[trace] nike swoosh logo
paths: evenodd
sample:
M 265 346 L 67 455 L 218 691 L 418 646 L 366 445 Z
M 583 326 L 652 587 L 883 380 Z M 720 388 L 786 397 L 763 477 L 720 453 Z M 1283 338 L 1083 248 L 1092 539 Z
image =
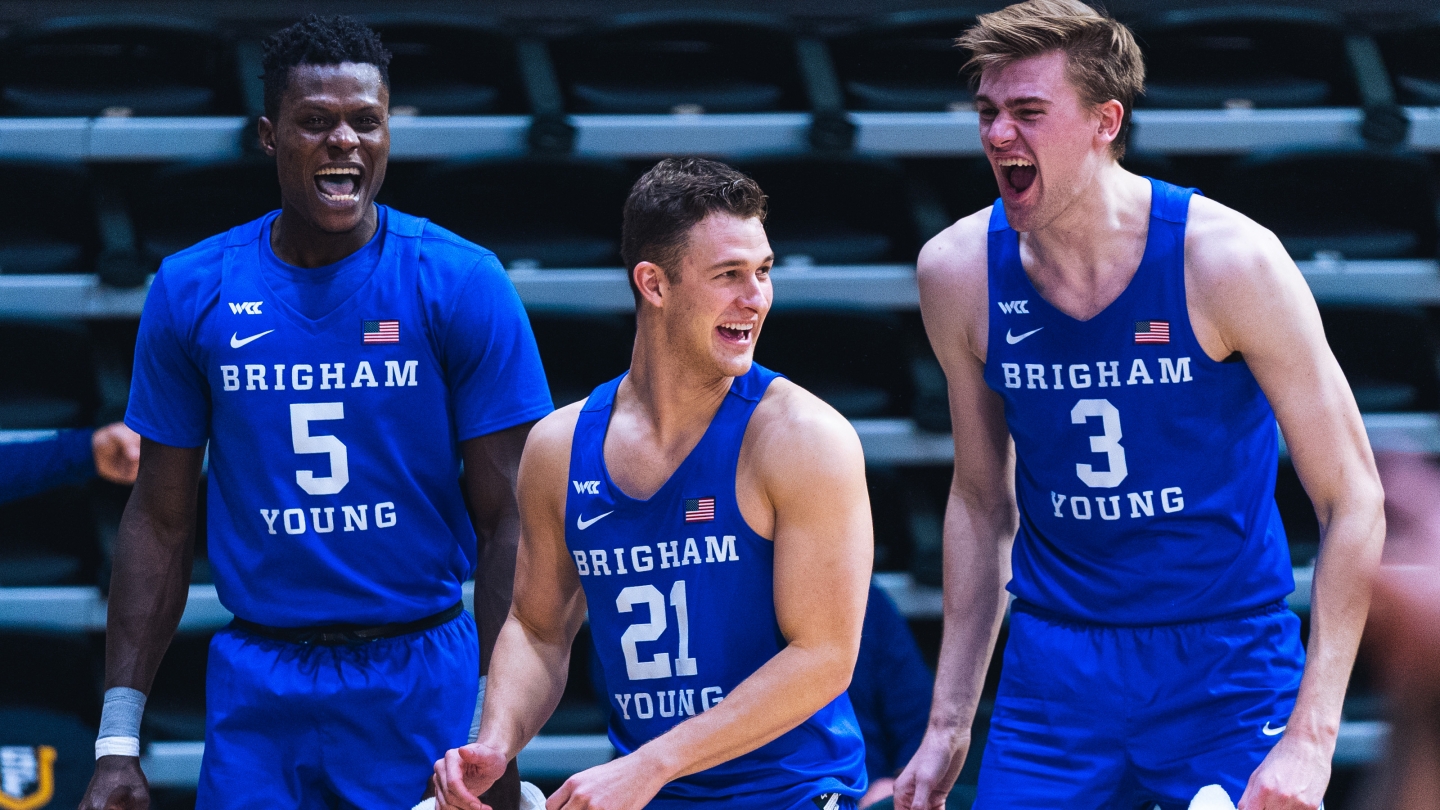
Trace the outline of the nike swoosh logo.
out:
M 1284 732 L 1288 724 L 1277 727 L 1272 729 L 1268 721 L 1262 729 L 1262 733 L 1266 736 L 1277 736 Z
M 577 528 L 582 531 L 612 513 L 613 511 L 604 513 L 588 520 L 584 519 L 582 515 L 577 515 Z
M 1008 344 L 1013 345 L 1018 343 L 1041 330 L 1045 327 L 1041 327 L 1017 336 L 1012 335 L 1009 329 L 1007 329 L 1006 339 Z
M 238 339 L 238 333 L 232 333 L 232 337 L 230 341 L 230 346 L 237 349 L 246 345 L 251 342 L 271 333 L 276 330 L 272 329 L 243 339 Z

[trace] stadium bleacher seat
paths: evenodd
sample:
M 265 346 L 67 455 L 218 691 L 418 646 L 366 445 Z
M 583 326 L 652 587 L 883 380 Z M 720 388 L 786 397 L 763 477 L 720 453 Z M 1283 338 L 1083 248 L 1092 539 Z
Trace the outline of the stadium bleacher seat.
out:
M 6 114 L 17 116 L 181 116 L 212 115 L 238 110 L 239 92 L 226 39 L 210 24 L 163 16 L 113 14 L 54 18 L 14 30 L 0 42 L 0 95 Z
M 805 100 L 792 39 L 782 23 L 762 15 L 690 12 L 623 15 L 580 36 L 554 42 L 551 51 L 572 112 L 597 113 L 731 113 L 805 109 Z
M 0 265 L 0 274 L 80 273 L 89 271 L 98 249 L 95 212 L 92 206 L 92 190 L 87 172 L 83 166 L 64 164 L 18 163 L 0 163 L 0 174 L 4 175 L 6 192 L 0 200 Z
M 974 21 L 972 15 L 947 11 L 926 11 L 895 14 L 858 31 L 829 41 L 843 85 L 847 105 L 854 110 L 879 111 L 937 111 L 970 109 L 972 99 L 968 82 L 959 74 L 967 55 L 954 47 L 954 39 Z
M 0 324 L 0 344 L 7 348 L 0 355 L 0 429 L 40 429 L 84 426 L 92 416 L 98 400 L 87 332 L 82 324 L 71 322 L 43 321 L 8 321 Z
M 133 218 L 142 254 L 153 267 L 169 255 L 279 207 L 280 195 L 274 161 L 257 157 L 252 159 L 231 162 L 178 164 L 159 168 L 147 179 L 136 184 L 127 195 L 128 208 Z
M 918 246 L 918 235 L 909 214 L 905 176 L 896 164 L 887 161 L 852 158 L 819 158 L 736 162 L 737 167 L 754 177 L 769 198 L 766 228 L 779 265 L 834 265 L 913 261 Z
M 1440 14 L 1424 22 L 1397 27 L 1377 35 L 1377 40 L 1395 83 L 1400 103 L 1424 106 L 1440 106 L 1440 62 L 1435 58 L 1440 49 Z
M 1133 28 L 1147 56 L 1147 89 L 1139 104 L 1148 107 L 1169 109 L 1313 107 L 1356 104 L 1357 93 L 1344 48 L 1345 22 L 1338 14 L 1324 10 L 1256 5 L 1197 8 L 1170 11 L 1137 21 Z
M 142 730 L 147 738 L 161 740 L 198 740 L 204 738 L 205 698 L 205 677 L 209 643 L 212 634 L 185 635 L 177 636 L 166 651 L 147 701 Z
M 1434 328 L 1423 309 L 1388 307 L 1384 308 L 1324 307 L 1321 312 L 1329 342 L 1351 386 L 1362 412 L 1415 411 L 1434 411 L 1440 407 L 1440 381 L 1436 371 L 1437 344 Z
M 554 405 L 560 407 L 586 398 L 595 387 L 621 374 L 629 367 L 635 333 L 633 317 L 617 315 L 609 316 L 531 311 L 529 315 L 544 365 Z
M 407 15 L 403 16 L 378 16 L 367 20 L 393 55 L 391 66 L 391 114 L 448 115 L 518 114 L 524 112 L 523 92 L 517 73 L 513 42 L 501 33 L 478 25 L 471 19 Z
M 1247 156 L 1234 162 L 1207 194 L 1249 216 L 1277 233 L 1291 255 L 1300 260 L 1319 256 L 1356 259 L 1435 257 L 1437 229 L 1434 186 L 1429 162 L 1421 156 L 1358 150 L 1263 154 Z
M 94 584 L 100 561 L 100 550 L 89 496 L 86 487 L 64 487 L 0 506 L 0 587 L 33 587 Z
M 849 419 L 895 415 L 903 411 L 909 397 L 908 380 L 904 367 L 894 359 L 903 356 L 905 335 L 901 319 L 893 313 L 858 310 L 813 311 L 778 308 L 769 313 L 756 348 L 755 361 L 785 375 L 831 405 Z
M 511 161 L 477 161 L 444 163 L 429 167 L 411 182 L 393 188 L 393 198 L 404 211 L 427 217 L 458 234 L 494 251 L 505 267 L 573 268 L 618 266 L 621 211 L 632 178 L 621 163 L 579 160 L 525 160 Z

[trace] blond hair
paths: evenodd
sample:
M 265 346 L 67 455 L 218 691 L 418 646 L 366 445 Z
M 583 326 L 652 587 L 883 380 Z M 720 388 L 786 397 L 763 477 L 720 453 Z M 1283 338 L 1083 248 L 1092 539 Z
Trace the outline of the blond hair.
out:
M 1027 0 L 982 16 L 956 40 L 956 45 L 972 53 L 964 68 L 975 84 L 986 69 L 1001 67 L 1018 60 L 1056 50 L 1065 51 L 1068 61 L 1068 77 L 1086 102 L 1095 106 L 1113 99 L 1124 105 L 1121 126 L 1111 148 L 1116 160 L 1124 156 L 1134 100 L 1144 89 L 1145 68 L 1141 51 L 1131 31 L 1124 24 L 1078 0 Z

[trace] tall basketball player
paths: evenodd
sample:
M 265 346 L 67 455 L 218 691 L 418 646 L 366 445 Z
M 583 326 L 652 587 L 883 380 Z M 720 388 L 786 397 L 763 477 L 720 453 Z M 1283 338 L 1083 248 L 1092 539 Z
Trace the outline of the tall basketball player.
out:
M 947 374 L 957 457 L 945 525 L 946 628 L 927 738 L 898 782 L 898 807 L 939 808 L 966 758 L 978 698 L 1009 590 L 1015 597 L 1002 674 L 980 776 L 978 808 L 1184 808 L 1200 789 L 1216 783 L 1246 810 L 1315 809 L 1325 795 L 1347 681 L 1361 633 L 1384 532 L 1381 489 L 1356 403 L 1328 345 L 1308 286 L 1276 238 L 1249 219 L 1184 189 L 1131 174 L 1118 163 L 1144 64 L 1128 29 L 1075 0 L 1032 0 L 982 17 L 959 41 L 974 52 L 981 137 L 1002 193 L 995 206 L 960 221 L 928 243 L 918 260 L 922 310 L 932 344 Z M 1307 661 L 1286 596 L 1294 589 L 1286 540 L 1273 497 L 1277 465 L 1277 419 L 1300 478 L 1314 503 L 1323 537 L 1314 583 Z
M 449 752 L 434 768 L 442 806 L 478 810 L 476 797 L 537 732 L 561 698 L 572 640 L 587 612 L 611 710 L 610 736 L 622 757 L 572 777 L 546 804 L 551 809 L 717 808 L 850 808 L 865 789 L 863 740 L 845 690 L 856 661 L 873 550 L 861 446 L 849 423 L 818 399 L 751 361 L 771 301 L 771 252 L 763 226 L 766 199 L 752 179 L 711 160 L 664 160 L 637 182 L 625 206 L 622 246 L 637 298 L 637 334 L 630 372 L 538 423 L 527 445 L 520 470 L 522 536 L 513 610 L 500 636 L 478 743 Z
M 519 523 L 513 482 L 529 425 L 552 410 L 537 350 L 518 297 L 492 253 L 420 219 L 374 204 L 389 160 L 387 54 L 373 31 L 345 18 L 310 18 L 267 39 L 264 56 L 266 116 L 260 120 L 260 140 L 277 164 L 282 209 L 169 257 L 153 283 L 142 316 L 127 422 L 144 438 L 138 481 L 121 525 L 108 611 L 106 702 L 86 808 L 143 808 L 148 804 L 136 740 L 144 699 L 186 603 L 201 462 L 209 447 L 208 547 L 220 600 L 238 618 L 213 638 L 208 661 L 206 740 L 198 808 L 407 808 L 427 784 L 435 757 L 466 740 L 482 670 L 508 609 Z M 460 605 L 462 583 L 478 567 L 475 625 Z

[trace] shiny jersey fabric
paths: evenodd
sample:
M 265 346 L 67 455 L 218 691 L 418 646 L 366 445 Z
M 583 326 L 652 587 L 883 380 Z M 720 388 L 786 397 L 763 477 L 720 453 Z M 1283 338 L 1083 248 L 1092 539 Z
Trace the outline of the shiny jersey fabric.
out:
M 754 364 L 747 374 L 736 378 L 702 438 L 670 478 L 648 501 L 630 498 L 612 482 L 604 462 L 603 446 L 620 377 L 594 389 L 579 416 L 573 437 L 566 507 L 566 540 L 587 598 L 594 649 L 601 663 L 610 711 L 610 737 L 621 754 L 629 753 L 688 718 L 712 708 L 785 646 L 774 611 L 773 543 L 755 533 L 741 516 L 735 495 L 738 459 L 749 419 L 776 374 Z M 808 808 L 823 793 L 860 797 L 866 787 L 864 743 L 848 695 L 842 694 L 801 725 L 746 755 L 667 784 L 650 808 L 682 808 L 702 799 L 708 808 Z
M 1192 190 L 1152 180 L 1151 216 L 1143 258 L 1129 286 L 1097 316 L 1083 323 L 1052 307 L 1035 289 L 1021 264 L 1017 232 L 1009 227 L 1000 200 L 993 207 L 988 236 L 989 326 L 985 382 L 1004 399 L 1006 420 L 1016 448 L 1016 493 L 1020 518 L 1009 590 L 1030 605 L 1067 619 L 1104 624 L 1145 625 L 1195 621 L 1243 613 L 1283 599 L 1293 590 L 1287 543 L 1274 498 L 1279 434 L 1271 407 L 1244 361 L 1217 362 L 1208 357 L 1194 336 L 1188 316 L 1184 274 L 1185 224 Z
M 209 446 L 207 543 L 220 602 L 237 616 L 256 623 L 286 627 L 341 623 L 376 624 L 413 621 L 454 606 L 475 566 L 476 538 L 461 494 L 459 442 L 542 417 L 552 409 L 537 349 L 516 292 L 492 253 L 421 219 L 381 207 L 383 230 L 366 250 L 378 248 L 367 278 L 326 314 L 313 320 L 291 306 L 267 284 L 261 266 L 272 259 L 267 236 L 275 212 L 166 258 L 147 298 L 140 325 L 127 423 L 150 440 L 177 447 Z M 365 342 L 366 322 L 396 321 L 393 342 Z

